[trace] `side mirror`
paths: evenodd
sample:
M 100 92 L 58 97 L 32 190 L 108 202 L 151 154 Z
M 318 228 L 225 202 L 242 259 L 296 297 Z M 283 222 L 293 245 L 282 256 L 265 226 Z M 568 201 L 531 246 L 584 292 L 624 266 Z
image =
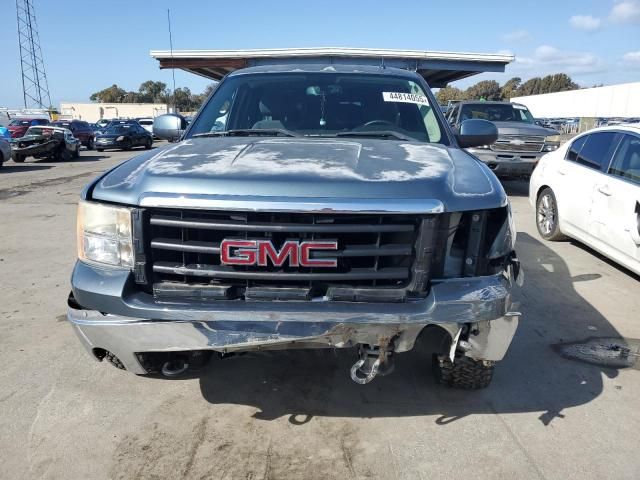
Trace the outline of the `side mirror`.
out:
M 469 119 L 464 121 L 460 124 L 459 131 L 455 134 L 457 142 L 461 148 L 466 148 L 493 144 L 498 139 L 498 131 L 495 125 L 490 121 L 479 119 Z
M 186 121 L 182 116 L 174 114 L 164 114 L 166 115 L 161 115 L 155 118 L 153 124 L 153 133 L 156 137 L 173 142 L 178 141 L 184 132 L 186 125 Z

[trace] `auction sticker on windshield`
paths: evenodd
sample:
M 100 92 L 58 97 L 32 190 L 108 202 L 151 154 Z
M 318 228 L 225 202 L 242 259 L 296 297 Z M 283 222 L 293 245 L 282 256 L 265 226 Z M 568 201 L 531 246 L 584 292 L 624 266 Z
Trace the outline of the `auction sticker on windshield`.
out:
M 410 103 L 422 105 L 429 105 L 429 102 L 426 96 L 409 93 L 397 92 L 382 92 L 384 102 L 395 102 Z

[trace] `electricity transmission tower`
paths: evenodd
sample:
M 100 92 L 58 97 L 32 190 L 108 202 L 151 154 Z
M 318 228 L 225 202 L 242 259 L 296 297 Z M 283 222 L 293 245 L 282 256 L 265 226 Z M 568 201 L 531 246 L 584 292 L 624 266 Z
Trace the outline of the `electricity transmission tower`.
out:
M 51 104 L 48 82 L 45 71 L 35 14 L 33 0 L 16 0 L 17 21 L 22 79 L 24 103 L 24 108 L 49 108 Z

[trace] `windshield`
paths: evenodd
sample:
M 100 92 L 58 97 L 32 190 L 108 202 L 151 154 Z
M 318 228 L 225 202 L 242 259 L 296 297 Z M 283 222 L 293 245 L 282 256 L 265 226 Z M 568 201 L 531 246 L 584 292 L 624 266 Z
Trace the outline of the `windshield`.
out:
M 117 125 L 113 126 L 108 127 L 105 132 L 107 134 L 119 134 L 128 133 L 130 130 L 130 125 Z
M 461 113 L 460 120 L 475 119 L 483 119 L 491 121 L 505 122 L 508 121 L 515 122 L 534 123 L 534 119 L 532 115 L 525 106 L 516 104 L 502 104 L 478 103 L 476 104 L 464 104 L 461 108 Z
M 31 135 L 37 136 L 41 135 L 48 136 L 52 135 L 53 131 L 54 130 L 46 128 L 40 127 L 31 127 L 26 131 L 26 136 Z
M 153 125 L 153 121 L 151 120 L 140 120 L 137 122 L 141 125 Z
M 27 126 L 31 125 L 31 120 L 24 120 L 14 119 L 8 124 L 11 126 Z
M 324 73 L 294 73 L 290 74 L 250 74 L 233 76 L 224 81 L 196 119 L 186 137 L 214 132 L 254 129 L 273 131 L 275 136 L 278 131 L 307 136 L 323 136 L 352 135 L 374 136 L 378 134 L 390 139 L 407 138 L 418 141 L 448 143 L 426 93 L 419 84 L 407 78 L 379 75 Z
M 50 128 L 38 126 L 31 126 L 26 132 L 25 136 L 40 136 L 49 137 L 54 136 L 56 139 L 64 135 L 64 132 Z

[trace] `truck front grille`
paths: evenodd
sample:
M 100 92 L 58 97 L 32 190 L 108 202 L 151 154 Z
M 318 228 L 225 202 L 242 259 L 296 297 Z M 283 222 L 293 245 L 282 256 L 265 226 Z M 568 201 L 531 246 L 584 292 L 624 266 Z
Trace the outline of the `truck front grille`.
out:
M 499 137 L 495 143 L 490 146 L 493 151 L 504 152 L 541 152 L 545 142 L 545 136 L 528 136 L 508 135 L 504 135 Z
M 158 297 L 167 296 L 243 299 L 309 299 L 323 297 L 327 300 L 404 300 L 408 294 L 421 294 L 426 290 L 435 230 L 436 216 L 402 215 L 225 212 L 188 210 L 154 209 L 144 211 L 144 267 L 148 273 L 143 279 Z M 314 268 L 285 265 L 278 267 L 269 263 L 265 266 L 252 265 L 248 266 L 225 265 L 221 263 L 221 242 L 226 239 L 245 240 L 269 240 L 278 251 L 285 241 L 337 241 L 337 251 L 312 251 L 310 259 L 337 259 L 337 267 Z

